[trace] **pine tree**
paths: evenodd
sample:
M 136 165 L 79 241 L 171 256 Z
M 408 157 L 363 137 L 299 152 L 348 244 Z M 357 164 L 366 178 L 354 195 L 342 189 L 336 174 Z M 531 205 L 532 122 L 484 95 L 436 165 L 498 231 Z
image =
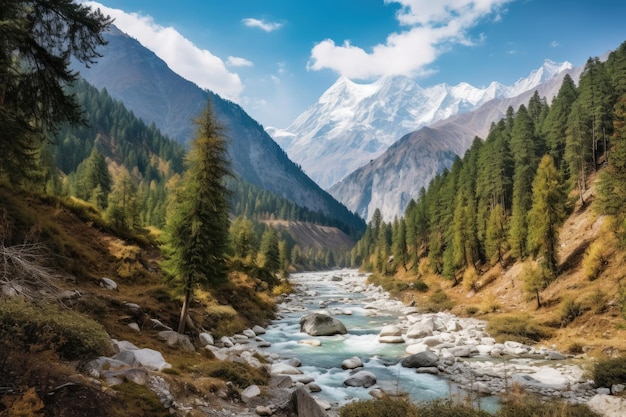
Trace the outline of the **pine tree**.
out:
M 513 255 L 518 258 L 522 258 L 528 254 L 526 244 L 528 231 L 527 214 L 532 204 L 532 182 L 536 172 L 537 160 L 535 146 L 534 126 L 526 109 L 522 104 L 519 109 L 515 119 L 511 135 L 511 151 L 515 164 L 514 175 L 512 209 L 509 240 Z
M 561 178 L 555 167 L 551 156 L 547 155 L 541 159 L 533 184 L 532 201 L 532 207 L 528 214 L 528 244 L 529 248 L 539 260 L 545 272 L 545 276 L 549 279 L 556 277 L 558 270 L 558 244 L 559 230 L 565 215 L 564 205 L 566 198 Z
M 281 267 L 279 244 L 278 236 L 276 230 L 271 227 L 267 227 L 262 236 L 259 253 L 259 265 L 266 268 L 273 273 L 277 273 Z
M 15 1 L 3 0 L 0 4 L 0 19 L 2 26 L 0 33 L 0 75 L 2 87 L 0 91 L 0 174 L 7 174 L 13 179 L 18 180 L 24 177 L 32 167 L 39 147 L 46 139 L 51 140 L 53 135 L 64 122 L 79 123 L 81 119 L 80 108 L 65 88 L 78 79 L 78 73 L 70 70 L 70 58 L 89 64 L 99 57 L 97 47 L 105 43 L 101 34 L 110 25 L 111 19 L 102 15 L 99 10 L 94 12 L 87 6 L 68 0 L 47 1 L 43 0 L 25 1 Z
M 108 169 L 107 163 L 103 155 L 94 146 L 90 156 L 86 161 L 83 181 L 86 193 L 85 198 L 93 202 L 99 209 L 106 209 L 108 202 L 108 196 L 111 190 L 113 182 L 112 177 Z
M 508 223 L 508 219 L 503 207 L 501 204 L 497 204 L 490 212 L 486 232 L 486 240 L 485 244 L 486 248 L 486 254 L 488 259 L 497 259 L 498 262 L 502 263 L 507 247 Z
M 553 157 L 555 164 L 560 171 L 564 172 L 562 165 L 562 161 L 565 153 L 566 133 L 568 119 L 572 106 L 578 95 L 576 86 L 570 75 L 566 74 L 557 96 L 553 100 L 552 105 L 545 121 L 544 130 L 549 154 Z
M 115 180 L 111 191 L 108 197 L 108 205 L 106 213 L 108 219 L 120 230 L 133 230 L 141 226 L 140 213 L 141 207 L 138 197 L 138 188 L 135 181 L 126 167 L 122 166 Z
M 197 121 L 197 134 L 192 143 L 188 158 L 188 168 L 184 177 L 183 188 L 173 201 L 174 207 L 168 211 L 167 233 L 168 255 L 165 264 L 166 269 L 183 288 L 184 300 L 181 310 L 178 333 L 184 332 L 188 308 L 197 285 L 214 286 L 227 280 L 227 272 L 224 255 L 227 249 L 229 224 L 228 215 L 228 199 L 229 191 L 224 184 L 224 179 L 231 175 L 229 163 L 227 159 L 227 142 L 221 134 L 221 128 L 215 120 L 210 102 L 208 102 L 204 113 Z

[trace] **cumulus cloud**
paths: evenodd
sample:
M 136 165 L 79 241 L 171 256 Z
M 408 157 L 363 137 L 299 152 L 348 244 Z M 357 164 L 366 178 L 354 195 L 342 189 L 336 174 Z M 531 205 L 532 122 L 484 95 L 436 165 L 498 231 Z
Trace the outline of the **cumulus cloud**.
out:
M 369 79 L 387 75 L 401 74 L 412 76 L 428 73 L 427 67 L 454 44 L 459 44 L 467 46 L 475 45 L 476 42 L 468 37 L 468 31 L 483 19 L 495 14 L 494 19 L 498 21 L 502 6 L 512 0 L 384 0 L 386 4 L 399 4 L 400 8 L 395 15 L 402 30 L 388 35 L 385 42 L 376 45 L 368 51 L 347 41 L 338 46 L 332 38 L 321 41 L 313 47 L 307 66 L 309 70 L 330 69 L 351 79 Z M 478 42 L 485 40 L 482 35 Z
M 227 59 L 227 63 L 229 66 L 238 67 L 251 67 L 255 65 L 250 61 L 244 58 L 240 57 L 229 56 Z
M 242 19 L 242 23 L 246 26 L 254 28 L 258 28 L 262 30 L 267 32 L 271 32 L 280 29 L 283 25 L 282 23 L 274 22 L 266 22 L 266 21 L 253 18 L 246 18 Z
M 173 28 L 160 26 L 149 16 L 143 16 L 137 13 L 127 13 L 122 10 L 110 8 L 96 2 L 84 2 L 94 9 L 98 8 L 115 19 L 114 24 L 121 30 L 136 39 L 166 62 L 171 69 L 185 78 L 195 83 L 202 88 L 210 90 L 230 100 L 237 101 L 244 88 L 239 76 L 235 73 L 230 72 L 222 60 L 207 50 L 199 48 Z M 233 57 L 236 61 L 243 58 Z

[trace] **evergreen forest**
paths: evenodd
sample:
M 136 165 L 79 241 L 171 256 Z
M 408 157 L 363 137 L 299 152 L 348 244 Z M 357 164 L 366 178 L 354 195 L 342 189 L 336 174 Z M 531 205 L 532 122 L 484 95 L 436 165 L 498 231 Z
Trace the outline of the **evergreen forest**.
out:
M 377 209 L 363 237 L 351 252 L 351 264 L 385 275 L 411 270 L 419 275 L 420 265 L 427 265 L 429 271 L 457 284 L 464 280 L 469 288 L 490 265 L 525 260 L 535 260 L 536 270 L 526 278 L 525 288 L 540 301 L 539 295 L 559 274 L 558 233 L 566 216 L 576 207 L 585 207 L 589 204 L 586 195 L 591 179 L 597 177 L 596 209 L 602 214 L 612 215 L 616 221 L 614 230 L 621 245 L 626 244 L 626 142 L 626 43 L 609 55 L 605 63 L 598 58 L 591 58 L 587 61 L 578 86 L 567 74 L 557 95 L 550 104 L 536 92 L 527 104 L 515 109 L 509 107 L 505 117 L 492 125 L 486 139 L 476 138 L 463 157 L 458 157 L 451 167 L 432 179 L 427 189 L 416 190 L 416 197 L 408 204 L 403 217 L 386 224 Z

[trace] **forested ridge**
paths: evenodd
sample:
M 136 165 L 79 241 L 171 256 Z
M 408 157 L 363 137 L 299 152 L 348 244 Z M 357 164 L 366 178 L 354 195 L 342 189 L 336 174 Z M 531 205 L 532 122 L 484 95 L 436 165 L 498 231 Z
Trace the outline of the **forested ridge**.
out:
M 626 205 L 626 127 L 626 43 L 609 55 L 605 63 L 596 57 L 588 59 L 578 85 L 567 75 L 557 95 L 550 104 L 536 93 L 527 104 L 515 109 L 509 108 L 505 117 L 492 125 L 488 136 L 484 140 L 477 137 L 465 155 L 456 159 L 452 166 L 432 179 L 427 189 L 416 190 L 416 198 L 411 200 L 402 218 L 386 224 L 377 210 L 363 237 L 352 251 L 352 264 L 386 275 L 409 270 L 419 273 L 421 265 L 428 265 L 428 270 L 456 284 L 464 280 L 470 287 L 483 271 L 497 263 L 507 266 L 516 261 L 533 260 L 538 268 L 525 277 L 526 290 L 540 300 L 540 293 L 559 275 L 559 232 L 563 221 L 576 205 L 584 207 L 590 203 L 584 198 L 592 176 L 599 172 L 594 207 L 599 215 L 610 215 L 615 221 L 614 230 L 621 246 L 626 244 Z

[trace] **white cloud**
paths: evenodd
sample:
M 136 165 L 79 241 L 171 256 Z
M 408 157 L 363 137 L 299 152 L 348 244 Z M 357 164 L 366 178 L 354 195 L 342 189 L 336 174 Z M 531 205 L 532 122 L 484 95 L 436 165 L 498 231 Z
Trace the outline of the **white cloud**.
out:
M 173 71 L 203 88 L 208 89 L 224 97 L 234 101 L 238 100 L 244 88 L 238 74 L 230 72 L 222 60 L 207 50 L 201 49 L 187 39 L 172 27 L 164 27 L 155 23 L 151 16 L 143 16 L 137 13 L 127 13 L 122 10 L 109 8 L 98 3 L 89 1 L 85 3 L 93 8 L 100 8 L 104 14 L 108 14 L 115 19 L 114 23 L 119 29 L 138 40 L 142 44 L 166 62 Z
M 227 59 L 227 63 L 229 66 L 238 67 L 251 67 L 255 65 L 250 61 L 244 58 L 239 57 L 229 56 Z
M 557 41 L 555 40 L 550 43 L 550 45 L 551 47 L 556 48 L 560 46 L 560 43 Z
M 267 32 L 271 32 L 280 29 L 283 25 L 282 23 L 274 22 L 266 22 L 266 21 L 253 18 L 246 18 L 242 19 L 242 23 L 246 26 L 260 29 Z
M 368 51 L 347 41 L 338 46 L 332 38 L 321 41 L 313 47 L 307 66 L 309 70 L 330 69 L 351 79 L 369 79 L 387 75 L 400 74 L 414 76 L 431 72 L 426 67 L 455 44 L 471 46 L 477 42 L 468 37 L 468 30 L 485 18 L 495 13 L 496 22 L 502 6 L 511 0 L 384 0 L 386 4 L 396 3 L 401 6 L 396 15 L 397 20 L 404 30 L 389 34 L 384 44 L 378 44 Z M 485 41 L 482 33 L 478 43 Z

